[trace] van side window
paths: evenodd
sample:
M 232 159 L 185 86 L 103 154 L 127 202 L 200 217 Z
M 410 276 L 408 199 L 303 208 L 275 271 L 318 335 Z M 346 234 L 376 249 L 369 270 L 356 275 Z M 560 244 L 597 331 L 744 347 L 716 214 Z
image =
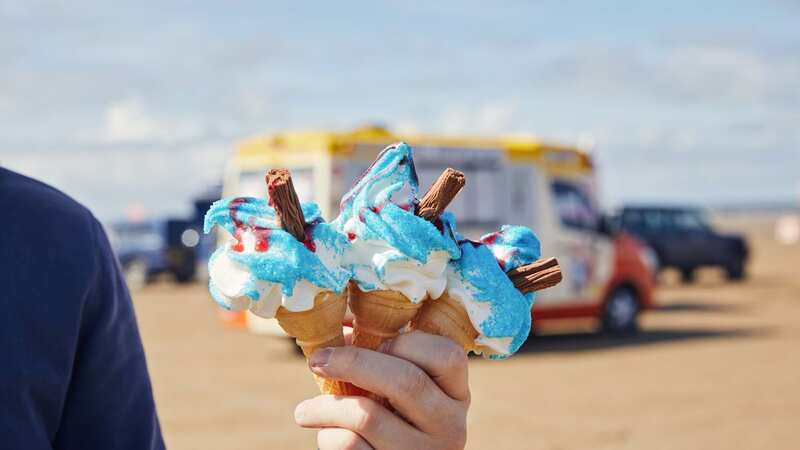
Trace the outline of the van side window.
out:
M 445 148 L 418 146 L 414 149 L 415 164 L 420 184 L 420 195 L 424 195 L 427 189 L 447 167 L 459 168 L 465 175 L 467 183 L 447 209 L 455 215 L 461 232 L 468 236 L 475 237 L 497 228 L 508 221 L 511 197 L 509 187 L 510 179 L 508 167 L 504 164 L 502 151 L 488 149 L 456 148 Z
M 552 190 L 561 223 L 566 227 L 589 230 L 596 230 L 598 222 L 598 215 L 584 190 L 577 184 L 562 180 L 555 180 L 552 184 Z

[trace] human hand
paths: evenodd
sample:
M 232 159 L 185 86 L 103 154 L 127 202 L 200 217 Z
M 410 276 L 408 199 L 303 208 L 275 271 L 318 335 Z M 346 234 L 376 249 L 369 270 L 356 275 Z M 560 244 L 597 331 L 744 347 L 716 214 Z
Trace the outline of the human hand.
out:
M 352 449 L 431 449 L 436 450 L 463 449 L 466 441 L 466 416 L 470 401 L 466 352 L 462 348 L 447 338 L 415 331 L 400 336 L 382 345 L 378 352 L 351 346 L 321 349 L 312 354 L 309 363 L 311 370 L 320 376 L 346 381 L 386 398 L 396 412 L 391 411 L 374 400 L 364 397 L 321 395 L 300 403 L 295 410 L 295 420 L 301 427 L 320 428 L 317 438 L 319 450 Z

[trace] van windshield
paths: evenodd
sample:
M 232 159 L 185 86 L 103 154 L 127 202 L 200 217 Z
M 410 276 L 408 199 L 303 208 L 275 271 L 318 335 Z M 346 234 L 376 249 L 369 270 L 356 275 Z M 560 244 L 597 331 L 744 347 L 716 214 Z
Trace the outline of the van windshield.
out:
M 564 180 L 555 180 L 552 184 L 552 191 L 555 198 L 556 207 L 562 224 L 567 227 L 586 230 L 596 230 L 598 226 L 599 216 L 592 204 L 588 195 L 585 191 L 582 186 L 576 183 Z

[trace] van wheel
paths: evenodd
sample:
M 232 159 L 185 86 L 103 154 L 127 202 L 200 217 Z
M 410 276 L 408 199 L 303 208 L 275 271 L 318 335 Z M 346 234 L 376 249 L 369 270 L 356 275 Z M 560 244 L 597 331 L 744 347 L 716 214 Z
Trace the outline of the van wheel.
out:
M 680 269 L 681 275 L 681 281 L 686 284 L 690 284 L 694 282 L 695 278 L 695 270 L 692 268 L 682 268 Z
M 639 300 L 635 291 L 628 287 L 619 287 L 613 291 L 605 305 L 602 321 L 602 328 L 604 332 L 617 335 L 635 333 L 638 329 Z

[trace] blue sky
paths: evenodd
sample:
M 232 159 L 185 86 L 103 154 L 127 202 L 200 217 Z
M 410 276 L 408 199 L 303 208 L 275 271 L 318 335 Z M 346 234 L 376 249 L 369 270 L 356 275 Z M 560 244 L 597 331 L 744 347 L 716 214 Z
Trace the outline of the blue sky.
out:
M 428 2 L 434 5 L 412 6 L 413 2 L 321 2 L 313 7 L 290 2 L 17 2 L 0 1 L 0 164 L 57 185 L 107 218 L 118 217 L 130 204 L 141 204 L 152 214 L 184 212 L 190 196 L 219 178 L 224 159 L 238 138 L 285 128 L 321 127 L 342 129 L 378 121 L 396 129 L 461 134 L 529 133 L 565 142 L 593 142 L 600 169 L 601 192 L 606 205 L 652 200 L 703 204 L 798 201 L 800 189 L 800 1 L 754 2 L 533 2 Z

